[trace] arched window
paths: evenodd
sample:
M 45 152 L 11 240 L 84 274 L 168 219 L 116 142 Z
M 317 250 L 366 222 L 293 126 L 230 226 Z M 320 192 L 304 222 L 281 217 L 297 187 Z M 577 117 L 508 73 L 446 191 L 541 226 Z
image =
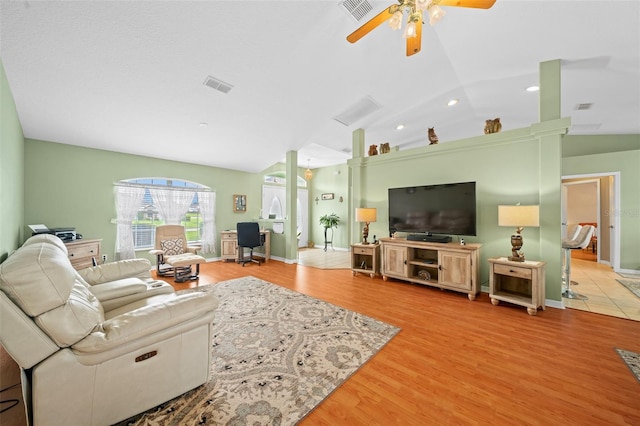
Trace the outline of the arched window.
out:
M 118 232 L 117 253 L 123 253 L 122 258 L 131 258 L 134 250 L 150 249 L 154 247 L 156 226 L 166 224 L 180 224 L 184 226 L 188 243 L 198 243 L 204 252 L 213 252 L 215 248 L 215 222 L 214 217 L 215 195 L 210 188 L 200 184 L 183 180 L 167 178 L 134 178 L 116 182 L 116 205 L 118 216 Z

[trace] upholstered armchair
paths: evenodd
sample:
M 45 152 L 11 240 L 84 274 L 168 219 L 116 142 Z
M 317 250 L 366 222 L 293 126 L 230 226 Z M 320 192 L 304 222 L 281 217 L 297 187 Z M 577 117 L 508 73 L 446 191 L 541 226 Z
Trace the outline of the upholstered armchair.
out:
M 56 241 L 30 240 L 0 265 L 0 342 L 21 368 L 23 393 L 29 424 L 92 425 L 113 424 L 158 405 L 206 382 L 209 376 L 211 351 L 211 326 L 218 300 L 211 293 L 197 292 L 178 295 L 174 292 L 155 293 L 152 286 L 147 292 L 134 278 L 121 287 L 116 286 L 119 276 L 116 270 L 139 271 L 141 283 L 149 284 L 136 261 L 78 272 L 73 269 L 64 249 Z M 95 283 L 90 285 L 83 276 Z M 133 277 L 120 278 L 126 281 Z
M 176 282 L 183 282 L 198 279 L 199 273 L 199 264 L 207 262 L 204 257 L 197 255 L 197 247 L 188 247 L 185 230 L 182 225 L 161 225 L 156 228 L 156 233 L 154 249 L 148 253 L 156 256 L 156 273 L 160 276 L 173 276 Z M 192 269 L 195 264 L 195 270 Z

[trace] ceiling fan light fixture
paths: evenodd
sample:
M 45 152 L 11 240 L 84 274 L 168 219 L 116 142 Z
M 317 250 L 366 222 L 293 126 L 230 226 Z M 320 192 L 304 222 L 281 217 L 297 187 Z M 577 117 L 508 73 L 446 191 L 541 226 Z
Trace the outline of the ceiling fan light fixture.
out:
M 443 9 L 436 5 L 431 5 L 428 9 L 429 17 L 430 17 L 429 21 L 430 25 L 434 25 L 438 22 L 444 17 L 446 13 Z
M 415 2 L 415 6 L 417 10 L 423 11 L 423 12 L 427 10 L 432 3 L 432 0 L 416 0 Z
M 403 15 L 400 9 L 398 9 L 392 16 L 389 20 L 389 25 L 393 30 L 397 30 L 401 28 L 402 24 Z
M 407 39 L 408 38 L 412 38 L 416 37 L 417 33 L 416 30 L 416 26 L 415 22 L 411 21 L 409 21 L 406 26 L 403 34 L 403 38 Z

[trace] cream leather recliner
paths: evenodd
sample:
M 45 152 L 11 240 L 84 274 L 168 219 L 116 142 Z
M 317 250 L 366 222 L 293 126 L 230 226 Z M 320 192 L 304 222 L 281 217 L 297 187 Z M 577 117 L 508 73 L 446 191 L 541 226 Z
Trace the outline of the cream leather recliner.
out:
M 79 273 L 73 269 L 64 248 L 54 241 L 32 237 L 0 266 L 0 342 L 21 368 L 23 393 L 29 423 L 37 425 L 107 425 L 120 421 L 158 405 L 206 382 L 209 376 L 211 351 L 211 327 L 218 300 L 211 293 L 197 292 L 178 295 L 163 288 L 159 292 L 141 270 L 137 279 L 144 283 L 146 290 L 132 276 L 120 276 L 114 271 L 139 271 L 137 262 L 105 264 L 102 269 L 90 268 Z M 92 285 L 84 280 L 83 275 L 96 281 Z

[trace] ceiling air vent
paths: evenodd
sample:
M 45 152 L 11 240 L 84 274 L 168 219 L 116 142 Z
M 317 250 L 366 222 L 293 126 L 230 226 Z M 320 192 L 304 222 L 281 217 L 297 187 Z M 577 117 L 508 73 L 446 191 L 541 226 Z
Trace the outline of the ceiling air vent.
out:
M 204 82 L 204 85 L 219 91 L 226 94 L 227 93 L 233 88 L 233 86 L 211 76 L 208 76 Z
M 372 5 L 366 0 L 345 0 L 340 3 L 343 8 L 358 22 L 366 16 L 369 12 L 373 10 Z
M 348 108 L 343 112 L 332 118 L 345 126 L 349 126 L 367 115 L 368 115 L 381 108 L 381 106 L 369 96 L 366 96 L 355 104 Z
M 591 103 L 579 103 L 581 104 L 577 104 L 575 108 L 577 110 L 586 110 L 591 109 L 591 108 L 593 104 Z

